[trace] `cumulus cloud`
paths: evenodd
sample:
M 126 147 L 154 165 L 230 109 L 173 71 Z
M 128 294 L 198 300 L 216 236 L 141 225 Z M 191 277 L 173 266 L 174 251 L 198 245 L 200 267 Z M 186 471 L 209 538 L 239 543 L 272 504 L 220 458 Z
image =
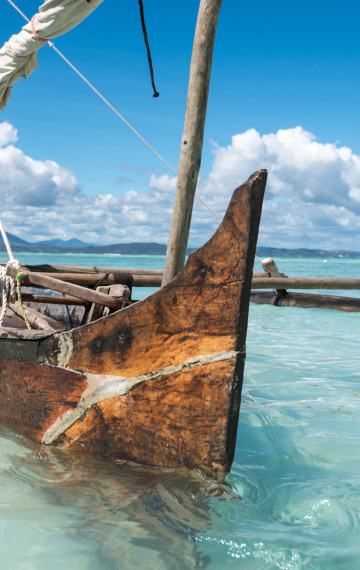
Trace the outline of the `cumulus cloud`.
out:
M 87 195 L 82 191 L 74 173 L 52 161 L 43 161 L 35 160 L 25 154 L 14 144 L 17 140 L 17 133 L 13 126 L 8 123 L 0 123 L 0 184 L 1 216 L 7 230 L 30 242 L 51 238 L 67 239 L 76 237 L 86 242 L 98 244 L 137 241 L 153 241 L 166 242 L 171 218 L 171 196 L 157 187 L 152 188 L 151 181 L 142 193 L 130 190 L 120 197 L 109 194 Z M 133 183 L 129 177 L 129 186 Z M 160 177 L 159 186 L 163 184 Z
M 223 148 L 213 143 L 214 162 L 209 177 L 201 185 L 201 192 L 215 209 L 223 210 L 225 204 L 230 195 L 230 189 L 235 187 L 253 171 L 259 168 L 268 168 L 269 175 L 260 234 L 260 244 L 281 247 L 310 247 L 343 248 L 360 250 L 358 238 L 360 227 L 360 157 L 356 155 L 347 147 L 339 147 L 334 144 L 318 142 L 313 134 L 299 127 L 261 135 L 254 129 L 232 136 L 231 144 Z
M 17 140 L 17 131 L 8 123 L 0 123 L 0 190 L 3 207 L 17 208 L 18 205 L 44 208 L 55 205 L 58 200 L 65 195 L 71 197 L 79 191 L 75 176 L 68 170 L 62 168 L 52 161 L 43 161 L 35 160 L 27 156 L 19 149 L 13 145 Z
M 210 173 L 200 177 L 197 191 L 219 215 L 223 215 L 233 190 L 255 170 L 266 167 L 269 171 L 269 176 L 260 234 L 259 244 L 279 247 L 299 247 L 360 250 L 360 244 L 357 240 L 360 228 L 360 158 L 347 147 L 318 142 L 314 135 L 299 127 L 262 135 L 253 129 L 233 136 L 229 145 L 224 147 L 212 142 L 213 161 Z M 2 203 L 2 216 L 8 231 L 30 241 L 56 237 L 64 239 L 75 237 L 91 243 L 110 243 L 136 241 L 167 241 L 176 181 L 174 177 L 157 170 L 149 171 L 147 167 L 141 168 L 141 176 L 146 176 L 143 192 L 132 190 L 132 179 L 126 175 L 119 177 L 128 190 L 122 195 L 101 194 L 88 196 L 80 187 L 74 173 L 51 161 L 37 161 L 26 155 L 16 146 L 17 132 L 10 123 L 0 123 L 0 195 Z M 209 238 L 219 222 L 196 200 L 190 240 L 192 245 L 199 245 Z M 139 172 L 139 167 L 121 165 L 121 170 L 135 177 Z
M 290 199 L 295 198 L 308 203 L 327 204 L 343 206 L 359 211 L 356 198 L 359 192 L 360 178 L 360 157 L 354 154 L 346 147 L 338 147 L 334 144 L 325 144 L 317 142 L 314 135 L 299 127 L 261 136 L 256 130 L 252 129 L 233 136 L 231 145 L 223 147 L 213 144 L 215 158 L 212 171 L 206 185 L 209 190 L 215 185 L 222 189 L 231 181 L 234 185 L 239 178 L 246 176 L 249 171 L 256 170 L 260 164 L 270 172 L 268 187 L 268 198 L 280 196 Z
M 17 133 L 16 129 L 10 124 L 6 122 L 2 123 L 0 123 L 0 148 L 10 143 L 14 143 L 18 140 Z

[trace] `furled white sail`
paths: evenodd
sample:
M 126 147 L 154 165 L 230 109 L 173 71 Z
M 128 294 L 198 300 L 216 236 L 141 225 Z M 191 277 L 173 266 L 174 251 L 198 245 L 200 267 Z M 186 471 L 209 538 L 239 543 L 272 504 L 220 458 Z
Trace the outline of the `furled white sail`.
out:
M 64 34 L 75 27 L 101 4 L 104 0 L 45 0 L 44 4 L 39 8 L 39 13 L 35 14 L 30 23 L 24 26 L 19 34 L 13 35 L 0 50 L 0 109 L 4 110 L 11 94 L 12 85 L 22 77 L 26 79 L 38 67 L 37 60 L 37 52 L 48 40 Z

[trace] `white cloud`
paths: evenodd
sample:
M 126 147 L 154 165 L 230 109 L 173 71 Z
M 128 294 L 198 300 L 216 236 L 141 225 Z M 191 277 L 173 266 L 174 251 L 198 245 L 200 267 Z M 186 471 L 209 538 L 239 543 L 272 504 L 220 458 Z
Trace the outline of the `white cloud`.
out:
M 299 127 L 261 136 L 258 132 L 252 129 L 232 137 L 232 143 L 226 148 L 213 144 L 214 161 L 211 173 L 199 190 L 215 209 L 223 210 L 233 188 L 255 170 L 259 168 L 267 168 L 269 173 L 259 244 L 281 247 L 312 247 L 343 248 L 360 250 L 359 232 L 360 228 L 360 157 L 356 155 L 347 147 L 339 147 L 334 144 L 324 144 L 317 141 L 314 135 Z
M 155 174 L 151 174 L 149 183 L 149 187 L 172 195 L 174 194 L 176 187 L 176 178 L 173 176 L 165 175 L 161 175 L 157 177 Z
M 75 176 L 70 171 L 58 166 L 54 161 L 43 161 L 35 160 L 27 156 L 18 148 L 11 144 L 17 140 L 16 130 L 8 123 L 0 123 L 0 194 L 3 208 L 16 208 L 20 205 L 44 208 L 55 205 L 62 196 L 71 197 L 79 191 Z
M 171 195 L 166 187 L 168 184 L 173 187 L 175 183 L 167 176 L 161 176 L 159 184 L 152 188 L 151 179 L 147 189 L 142 194 L 130 189 L 121 196 L 106 194 L 88 196 L 82 191 L 74 173 L 52 161 L 39 161 L 27 156 L 14 144 L 17 140 L 17 131 L 8 123 L 0 123 L 0 186 L 1 216 L 7 230 L 30 242 L 45 239 L 57 237 L 64 239 L 76 237 L 86 242 L 100 244 L 133 241 L 157 241 L 166 243 L 171 215 Z
M 354 154 L 350 148 L 318 142 L 313 134 L 298 127 L 263 135 L 252 129 L 232 137 L 231 144 L 225 147 L 212 143 L 214 159 L 209 175 L 199 177 L 198 192 L 218 214 L 223 215 L 233 190 L 254 171 L 260 168 L 268 168 L 269 174 L 259 244 L 280 247 L 338 248 L 360 250 L 359 234 L 360 226 L 360 157 Z M 148 172 L 149 180 L 141 193 L 132 188 L 132 180 L 128 179 L 127 190 L 123 195 L 100 194 L 88 196 L 81 190 L 74 173 L 51 161 L 39 161 L 27 156 L 16 146 L 17 132 L 10 123 L 0 123 L 0 193 L 2 217 L 8 231 L 30 241 L 56 237 L 64 239 L 75 237 L 91 243 L 110 243 L 136 241 L 151 241 L 166 242 L 170 225 L 173 199 L 176 182 L 174 177 L 156 171 Z M 211 235 L 218 223 L 211 213 L 195 200 L 191 239 L 192 244 L 199 245 Z M 130 171 L 135 173 L 134 166 L 129 166 Z
M 0 148 L 10 143 L 14 143 L 18 140 L 17 133 L 16 129 L 10 124 L 7 122 L 3 122 L 5 123 L 0 123 Z

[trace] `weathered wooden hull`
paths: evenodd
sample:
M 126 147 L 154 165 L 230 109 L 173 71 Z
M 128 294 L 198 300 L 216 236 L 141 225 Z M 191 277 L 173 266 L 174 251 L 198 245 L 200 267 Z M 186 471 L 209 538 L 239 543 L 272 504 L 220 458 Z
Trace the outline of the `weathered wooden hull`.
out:
M 235 191 L 223 223 L 208 243 L 191 254 L 183 271 L 165 287 L 144 300 L 97 321 L 73 330 L 53 333 L 36 331 L 22 332 L 0 329 L 0 421 L 12 425 L 40 443 L 160 466 L 185 466 L 221 477 L 229 471 L 234 455 L 241 394 L 252 270 L 267 172 L 259 171 Z

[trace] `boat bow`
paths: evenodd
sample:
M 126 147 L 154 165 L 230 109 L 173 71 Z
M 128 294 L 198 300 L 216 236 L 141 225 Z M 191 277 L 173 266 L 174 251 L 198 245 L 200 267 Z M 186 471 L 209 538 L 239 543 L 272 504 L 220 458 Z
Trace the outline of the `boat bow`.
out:
M 3 420 L 16 426 L 26 416 L 25 431 L 36 440 L 70 449 L 85 451 L 160 466 L 186 466 L 221 477 L 229 471 L 234 455 L 245 355 L 245 346 L 252 272 L 267 171 L 258 171 L 235 191 L 224 219 L 214 236 L 201 248 L 191 253 L 184 269 L 166 286 L 144 300 L 97 321 L 70 331 L 60 332 L 36 341 L 28 361 L 17 362 L 7 349 L 7 358 L 2 363 L 0 391 L 4 391 L 5 374 L 11 374 L 15 383 L 27 382 L 26 407 L 17 418 L 0 410 Z M 40 420 L 35 417 L 40 408 L 45 409 Z M 9 360 L 10 369 L 5 368 Z

